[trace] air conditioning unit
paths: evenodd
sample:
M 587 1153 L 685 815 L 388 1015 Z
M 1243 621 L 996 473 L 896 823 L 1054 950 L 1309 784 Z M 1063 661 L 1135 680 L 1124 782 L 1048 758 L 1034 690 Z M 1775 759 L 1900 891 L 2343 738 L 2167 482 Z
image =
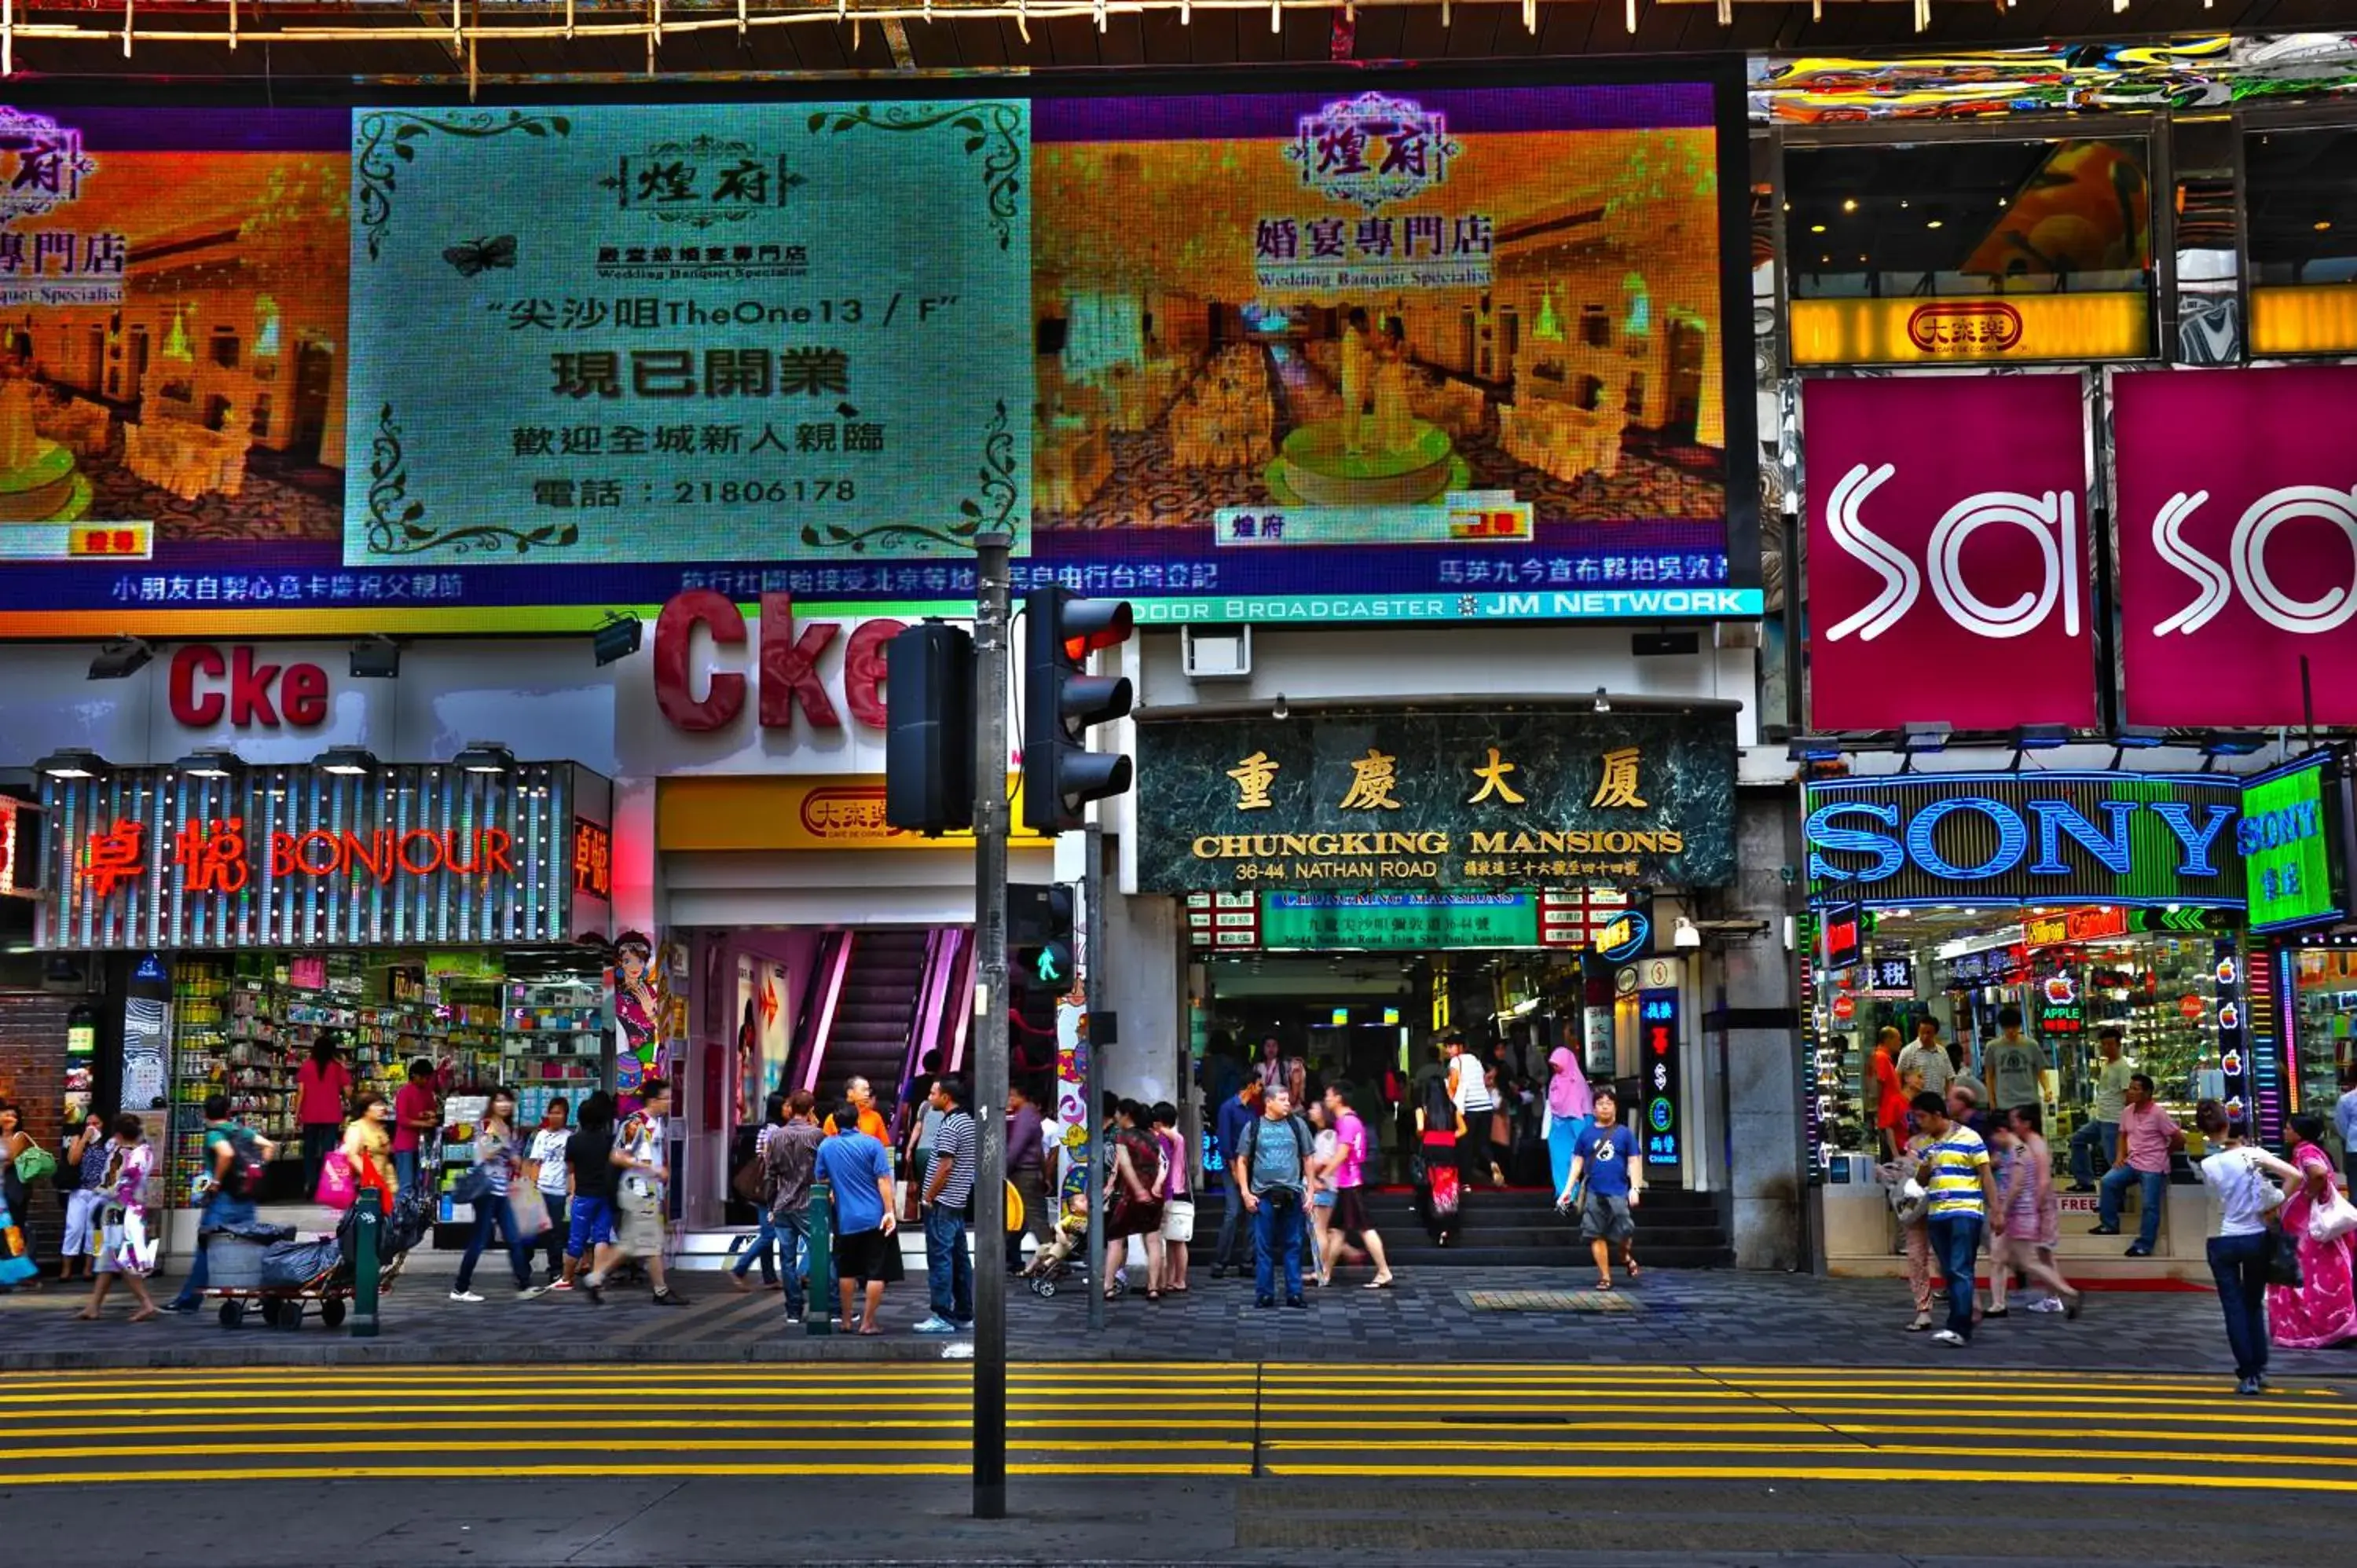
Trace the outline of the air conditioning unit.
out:
M 1189 627 L 1180 628 L 1184 671 L 1190 682 L 1246 681 L 1252 673 L 1252 640 L 1250 625 L 1199 628 Z

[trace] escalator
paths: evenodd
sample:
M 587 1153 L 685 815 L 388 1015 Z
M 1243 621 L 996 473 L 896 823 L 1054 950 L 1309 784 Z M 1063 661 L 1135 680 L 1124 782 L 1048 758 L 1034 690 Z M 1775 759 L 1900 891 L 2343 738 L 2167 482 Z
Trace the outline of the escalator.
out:
M 888 1099 L 898 1094 L 925 983 L 931 932 L 921 929 L 845 932 L 838 972 L 823 978 L 834 982 L 830 1005 L 822 1012 L 823 1035 L 814 1041 L 813 1084 L 823 1107 L 838 1102 L 850 1078 L 867 1078 L 879 1098 Z

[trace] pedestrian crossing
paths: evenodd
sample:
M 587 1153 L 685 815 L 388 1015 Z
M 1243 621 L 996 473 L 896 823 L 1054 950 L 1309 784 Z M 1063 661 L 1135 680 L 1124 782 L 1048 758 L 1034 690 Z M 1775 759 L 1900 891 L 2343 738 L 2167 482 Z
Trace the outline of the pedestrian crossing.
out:
M 1699 1480 L 2092 1484 L 2310 1492 L 2357 1487 L 2357 1391 L 2313 1381 L 2240 1401 L 2218 1380 L 2110 1374 L 1577 1365 L 1295 1365 L 1030 1362 L 1008 1369 L 1009 1474 L 1023 1476 Z M 15 1374 L 6 1380 L 11 1440 L 0 1448 L 0 1487 L 96 1483 L 505 1477 L 963 1477 L 968 1473 L 971 1366 L 963 1363 L 811 1363 L 181 1369 Z

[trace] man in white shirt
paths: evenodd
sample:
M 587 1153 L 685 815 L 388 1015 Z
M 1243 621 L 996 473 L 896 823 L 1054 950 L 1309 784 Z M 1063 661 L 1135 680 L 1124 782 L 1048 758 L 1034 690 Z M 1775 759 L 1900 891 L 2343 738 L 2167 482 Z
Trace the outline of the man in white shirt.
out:
M 1919 1088 L 1909 1092 L 1932 1092 L 1945 1101 L 1947 1089 L 1953 1075 L 1953 1066 L 1939 1038 L 1939 1026 L 1935 1019 L 1928 1015 L 1918 1020 L 1916 1040 L 1901 1052 L 1896 1066 L 1903 1086 L 1910 1073 L 1917 1074 Z

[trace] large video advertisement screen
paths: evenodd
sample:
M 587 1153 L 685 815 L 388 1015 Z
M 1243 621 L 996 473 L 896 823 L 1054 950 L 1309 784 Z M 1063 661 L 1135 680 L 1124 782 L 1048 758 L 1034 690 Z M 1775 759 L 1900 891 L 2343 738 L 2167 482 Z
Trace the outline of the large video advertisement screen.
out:
M 1726 307 L 1722 119 L 1738 99 L 1713 80 L 1465 87 L 1362 72 L 1294 91 L 800 102 L 240 110 L 0 109 L 0 636 L 576 630 L 696 586 L 901 615 L 971 603 L 974 539 L 1011 533 L 1018 579 L 1130 597 L 1146 621 L 1359 622 L 1757 615 L 1748 401 L 1727 381 L 1749 363 L 1748 328 Z

